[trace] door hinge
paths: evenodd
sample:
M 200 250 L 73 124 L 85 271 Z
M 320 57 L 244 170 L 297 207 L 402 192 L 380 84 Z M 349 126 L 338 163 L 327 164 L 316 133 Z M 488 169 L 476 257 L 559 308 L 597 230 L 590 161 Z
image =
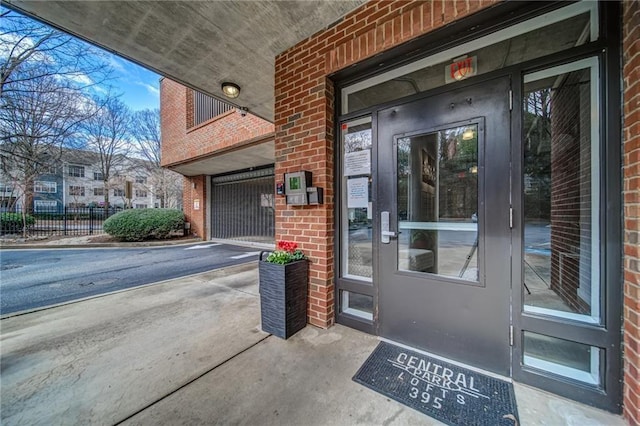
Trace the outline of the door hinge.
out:
M 510 88 L 509 93 L 509 110 L 512 111 L 513 107 L 513 92 Z
M 510 333 L 509 338 L 510 346 L 513 346 L 514 344 L 514 329 L 512 325 L 510 327 Z
M 510 207 L 509 212 L 509 225 L 510 229 L 513 229 L 513 209 L 514 208 Z

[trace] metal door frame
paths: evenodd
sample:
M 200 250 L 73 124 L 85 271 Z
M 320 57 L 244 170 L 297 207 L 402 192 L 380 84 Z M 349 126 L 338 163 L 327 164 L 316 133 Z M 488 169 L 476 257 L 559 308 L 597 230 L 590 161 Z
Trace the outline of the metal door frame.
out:
M 622 219 L 621 144 L 620 39 L 621 5 L 617 2 L 600 2 L 598 8 L 599 12 L 600 38 L 588 44 L 509 66 L 484 75 L 511 75 L 514 104 L 511 115 L 512 151 L 510 192 L 514 211 L 514 228 L 512 232 L 512 262 L 511 295 L 512 323 L 515 328 L 512 367 L 512 379 L 612 411 L 621 413 L 623 372 L 621 319 L 622 295 L 622 255 L 620 247 L 623 227 Z M 512 286 L 521 283 L 522 227 L 518 217 L 522 202 L 521 159 L 521 130 L 522 72 L 599 53 L 601 60 L 601 78 L 602 104 L 607 106 L 602 113 L 601 137 L 603 144 L 601 167 L 603 167 L 601 186 L 601 232 L 604 238 L 601 244 L 602 280 L 607 283 L 602 296 L 607 309 L 605 323 L 608 334 L 606 340 L 607 354 L 605 362 L 605 390 L 597 391 L 582 389 L 579 396 L 575 392 L 581 386 L 522 369 L 518 352 L 522 324 L 521 317 L 523 290 L 521 285 Z M 510 4 L 517 12 L 507 16 L 508 2 L 487 10 L 487 15 L 495 11 L 488 19 L 480 13 L 464 19 L 447 30 L 443 28 L 442 37 L 431 33 L 425 36 L 424 41 L 398 47 L 339 72 L 331 77 L 337 83 L 336 92 L 340 93 L 341 88 L 380 73 L 383 62 L 385 71 L 442 50 L 443 46 L 454 46 L 489 32 L 496 27 L 484 26 L 487 22 L 503 28 L 566 5 L 560 1 L 547 5 L 531 4 L 527 6 Z M 376 158 L 377 134 L 376 112 L 381 108 L 443 92 L 475 82 L 475 77 L 463 81 L 435 88 L 428 92 L 347 113 L 340 113 L 341 96 L 335 96 L 337 131 L 341 122 L 372 115 L 373 148 L 372 159 Z M 373 266 L 374 285 L 374 323 L 364 327 L 360 324 L 351 324 L 348 319 L 341 319 L 341 323 L 372 333 L 377 332 L 377 288 L 378 266 L 376 261 Z M 374 232 L 373 256 L 377 259 L 378 233 Z M 373 225 L 379 232 L 379 215 L 375 210 Z M 460 28 L 469 30 L 465 39 L 460 39 Z M 336 162 L 336 176 L 340 176 L 340 158 Z M 470 30 L 481 23 L 479 33 Z M 335 252 L 342 250 L 336 239 Z M 334 187 L 336 194 L 341 195 L 340 187 Z M 445 40 L 444 34 L 451 34 L 449 42 Z M 337 209 L 336 223 L 340 223 Z M 338 264 L 336 277 L 340 277 Z

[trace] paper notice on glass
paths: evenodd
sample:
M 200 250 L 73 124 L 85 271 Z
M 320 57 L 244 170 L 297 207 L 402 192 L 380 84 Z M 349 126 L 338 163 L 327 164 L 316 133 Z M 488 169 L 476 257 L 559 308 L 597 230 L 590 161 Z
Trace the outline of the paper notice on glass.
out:
M 371 171 L 371 151 L 368 149 L 349 153 L 344 154 L 344 176 L 369 175 Z
M 367 208 L 369 203 L 368 182 L 370 180 L 367 178 L 357 178 L 353 179 L 347 179 L 347 200 L 348 208 Z

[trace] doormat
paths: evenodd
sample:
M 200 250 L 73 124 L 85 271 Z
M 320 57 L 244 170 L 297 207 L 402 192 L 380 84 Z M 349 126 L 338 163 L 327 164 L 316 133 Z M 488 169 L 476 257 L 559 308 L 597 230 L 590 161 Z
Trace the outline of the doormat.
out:
M 381 341 L 353 378 L 353 380 L 371 389 L 449 425 L 515 426 L 519 424 L 515 397 L 512 384 L 508 382 L 481 374 L 425 355 Z

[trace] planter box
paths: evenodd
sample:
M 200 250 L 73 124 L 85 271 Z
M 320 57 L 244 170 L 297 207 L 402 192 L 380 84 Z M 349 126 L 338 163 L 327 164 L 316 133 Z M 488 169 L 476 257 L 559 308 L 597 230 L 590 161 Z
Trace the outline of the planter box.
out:
M 283 265 L 270 263 L 263 261 L 259 261 L 259 276 L 262 330 L 273 335 L 286 339 L 305 327 L 307 322 L 308 261 L 302 260 Z

